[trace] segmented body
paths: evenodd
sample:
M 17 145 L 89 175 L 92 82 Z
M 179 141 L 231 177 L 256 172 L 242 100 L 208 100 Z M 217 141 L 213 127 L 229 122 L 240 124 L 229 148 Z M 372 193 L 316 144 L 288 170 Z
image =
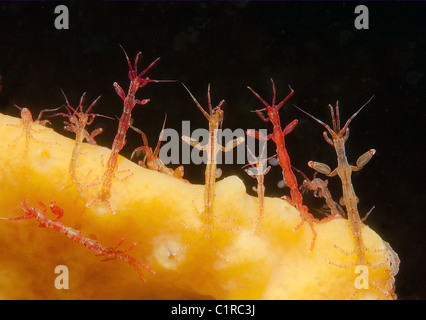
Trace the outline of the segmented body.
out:
M 21 109 L 21 119 L 23 130 L 25 134 L 25 149 L 23 159 L 24 161 L 28 156 L 28 152 L 29 144 L 30 140 L 34 140 L 37 141 L 33 136 L 31 132 L 31 127 L 34 122 L 32 115 L 29 109 L 27 108 L 20 108 L 19 106 L 15 106 Z
M 61 115 L 68 118 L 68 121 L 64 121 L 64 129 L 76 134 L 75 142 L 69 166 L 69 172 L 72 182 L 76 187 L 82 196 L 84 196 L 84 188 L 76 174 L 76 170 L 78 163 L 78 159 L 81 153 L 81 149 L 84 138 L 89 144 L 96 145 L 95 137 L 103 131 L 101 128 L 96 129 L 89 133 L 86 129 L 87 126 L 92 124 L 96 116 L 100 116 L 111 119 L 113 118 L 97 114 L 89 113 L 91 109 L 96 103 L 99 100 L 100 96 L 94 100 L 90 106 L 84 112 L 82 105 L 85 93 L 81 96 L 78 107 L 74 109 L 69 103 L 63 91 L 64 98 L 65 97 L 67 113 L 58 113 L 54 115 Z
M 27 215 L 13 218 L 0 218 L 1 219 L 15 221 L 25 219 L 30 219 L 34 218 L 39 224 L 39 226 L 52 229 L 63 234 L 70 239 L 83 245 L 97 256 L 102 256 L 106 258 L 101 261 L 106 261 L 118 259 L 122 260 L 128 263 L 133 267 L 140 277 L 142 281 L 146 281 L 140 268 L 143 268 L 152 274 L 156 274 L 150 268 L 139 260 L 127 254 L 127 252 L 134 248 L 135 244 L 132 245 L 129 249 L 123 250 L 117 250 L 117 247 L 121 245 L 123 241 L 122 238 L 116 247 L 104 247 L 98 242 L 92 239 L 85 237 L 81 232 L 70 227 L 65 226 L 60 219 L 63 214 L 63 210 L 52 201 L 49 206 L 52 212 L 57 215 L 57 219 L 53 220 L 49 219 L 46 215 L 46 206 L 41 202 L 38 203 L 40 208 L 30 206 L 27 199 L 20 204 L 20 209 Z
M 368 103 L 373 98 L 371 98 L 348 119 L 342 129 L 340 127 L 340 118 L 338 102 L 337 101 L 335 109 L 329 104 L 332 120 L 332 128 L 320 120 L 314 117 L 302 109 L 297 108 L 312 118 L 326 128 L 323 135 L 327 143 L 334 147 L 337 157 L 337 167 L 332 171 L 328 165 L 322 163 L 313 161 L 309 161 L 308 165 L 317 171 L 331 177 L 338 175 L 342 183 L 343 202 L 346 208 L 350 229 L 352 233 L 354 241 L 354 250 L 350 252 L 345 251 L 336 245 L 333 246 L 345 255 L 356 254 L 356 261 L 348 265 L 342 265 L 329 261 L 329 263 L 339 267 L 348 267 L 367 266 L 373 268 L 377 268 L 386 264 L 390 265 L 388 280 L 376 282 L 369 280 L 369 285 L 375 288 L 382 295 L 389 296 L 396 298 L 394 291 L 394 279 L 399 267 L 399 259 L 397 255 L 388 244 L 384 241 L 384 249 L 371 250 L 366 247 L 362 235 L 364 225 L 360 217 L 357 205 L 358 201 L 351 179 L 352 172 L 360 170 L 369 162 L 375 153 L 375 149 L 370 149 L 359 157 L 355 166 L 349 164 L 346 154 L 345 144 L 349 136 L 349 124 Z M 366 257 L 366 252 L 381 252 L 386 254 L 386 258 L 381 262 L 377 264 L 372 264 Z M 351 299 L 360 291 L 357 288 L 352 295 Z M 378 285 L 381 283 L 385 283 L 383 288 Z
M 264 177 L 269 171 L 271 167 L 266 165 L 267 161 L 271 158 L 267 158 L 265 153 L 266 147 L 266 142 L 263 145 L 262 151 L 258 157 L 255 156 L 247 146 L 247 149 L 253 160 L 249 161 L 248 165 L 252 167 L 251 169 L 245 169 L 246 173 L 250 176 L 257 179 L 257 187 L 253 189 L 257 192 L 258 198 L 258 213 L 255 231 L 255 233 L 259 233 L 261 229 L 262 222 L 264 213 L 264 200 L 265 190 L 264 181 Z
M 129 68 L 129 75 L 130 83 L 127 95 L 126 95 L 121 87 L 115 82 L 113 85 L 117 94 L 118 94 L 123 101 L 123 111 L 119 121 L 117 133 L 114 139 L 110 155 L 107 164 L 107 168 L 102 179 L 102 185 L 100 193 L 98 197 L 101 201 L 106 201 L 108 204 L 112 213 L 115 213 L 110 204 L 109 201 L 111 194 L 112 181 L 117 170 L 119 153 L 126 143 L 126 134 L 131 125 L 132 120 L 131 113 L 136 104 L 143 105 L 149 102 L 149 99 L 138 100 L 135 96 L 138 90 L 151 82 L 160 82 L 160 80 L 152 80 L 147 77 L 143 77 L 145 74 L 159 59 L 154 60 L 146 69 L 139 74 L 137 72 L 137 63 L 141 52 L 138 53 L 135 59 L 134 66 L 132 66 L 127 54 L 123 48 Z
M 368 151 L 359 157 L 356 167 L 349 164 L 346 156 L 345 143 L 349 136 L 349 124 L 368 102 L 356 112 L 348 119 L 343 128 L 340 128 L 340 116 L 337 102 L 335 110 L 330 104 L 329 106 L 332 118 L 332 128 L 322 121 L 317 119 L 302 109 L 297 108 L 325 127 L 327 131 L 323 133 L 326 142 L 334 147 L 337 157 L 337 167 L 332 171 L 328 165 L 319 162 L 311 161 L 307 164 L 312 168 L 319 172 L 331 177 L 337 175 L 340 177 L 342 184 L 343 199 L 346 209 L 350 227 L 354 237 L 355 245 L 355 252 L 357 256 L 357 264 L 369 264 L 365 256 L 366 248 L 362 238 L 362 230 L 363 224 L 359 215 L 357 205 L 358 199 L 352 184 L 351 177 L 353 171 L 358 171 L 371 159 L 375 152 L 374 148 Z
M 215 186 L 217 174 L 217 156 L 219 151 L 228 152 L 241 143 L 244 142 L 244 138 L 240 137 L 231 141 L 224 147 L 217 142 L 218 138 L 218 132 L 223 120 L 224 113 L 221 107 L 226 100 L 221 100 L 215 108 L 212 108 L 210 93 L 210 84 L 208 87 L 208 92 L 207 96 L 208 100 L 209 113 L 205 111 L 196 99 L 185 85 L 183 85 L 190 95 L 200 110 L 209 122 L 209 139 L 207 145 L 201 146 L 199 141 L 183 135 L 182 139 L 187 143 L 201 151 L 206 151 L 207 155 L 207 160 L 205 172 L 204 204 L 204 211 L 203 213 L 204 221 L 208 230 L 212 228 L 214 223 L 213 218 L 213 205 L 215 197 Z
M 47 142 L 40 141 L 33 136 L 32 132 L 34 129 L 32 128 L 34 124 L 37 124 L 45 126 L 46 124 L 50 124 L 50 120 L 41 120 L 43 113 L 48 112 L 55 111 L 60 108 L 50 109 L 45 109 L 40 112 L 36 120 L 34 121 L 31 113 L 28 108 L 22 108 L 18 105 L 14 105 L 20 110 L 21 118 L 21 123 L 22 131 L 20 135 L 17 139 L 18 140 L 24 133 L 25 137 L 25 146 L 24 153 L 23 157 L 21 161 L 21 166 L 28 156 L 28 152 L 29 144 L 31 140 L 41 144 L 47 144 Z M 17 126 L 12 124 L 8 124 L 8 126 Z M 12 145 L 15 141 L 11 143 Z
M 215 196 L 215 185 L 217 177 L 217 156 L 221 146 L 217 142 L 217 135 L 219 126 L 223 119 L 223 112 L 220 108 L 221 104 L 220 103 L 216 109 L 210 114 L 209 123 L 209 141 L 207 145 L 200 150 L 207 150 L 207 160 L 205 172 L 205 187 L 204 191 L 205 213 L 208 224 L 213 224 L 212 218 L 213 216 L 213 203 Z
M 352 231 L 354 235 L 355 245 L 355 252 L 358 258 L 357 264 L 366 264 L 367 262 L 365 255 L 366 248 L 362 236 L 362 230 L 363 224 L 360 217 L 357 206 L 358 201 L 351 180 L 351 176 L 353 169 L 349 164 L 347 160 L 344 144 L 346 140 L 339 131 L 339 133 L 333 137 L 333 144 L 336 151 L 338 164 L 336 171 L 342 182 L 343 199 L 347 212 L 347 214 Z M 311 167 L 315 168 L 315 164 L 311 163 Z M 373 155 L 375 151 L 371 151 L 371 156 Z M 333 176 L 330 172 L 329 176 Z
M 294 91 L 290 88 L 291 92 L 280 102 L 276 105 L 276 91 L 274 81 L 271 79 L 273 90 L 273 96 L 271 105 L 268 103 L 255 92 L 252 88 L 248 87 L 248 88 L 266 107 L 255 111 L 263 121 L 272 123 L 273 127 L 273 132 L 265 138 L 266 140 L 272 138 L 272 139 L 276 145 L 277 156 L 279 164 L 282 169 L 283 176 L 286 184 L 290 189 L 290 200 L 293 205 L 295 205 L 299 212 L 302 220 L 300 224 L 295 227 L 295 231 L 299 228 L 307 221 L 311 229 L 313 236 L 311 243 L 310 250 L 313 250 L 317 234 L 315 230 L 313 222 L 316 220 L 308 210 L 306 206 L 302 204 L 303 197 L 299 189 L 297 180 L 292 168 L 290 158 L 285 145 L 285 136 L 291 132 L 295 127 L 299 121 L 294 120 L 283 129 L 281 126 L 279 111 L 284 105 L 289 98 L 293 95 Z M 249 131 L 248 134 L 262 140 L 262 138 L 257 131 Z M 267 117 L 262 113 L 266 111 Z

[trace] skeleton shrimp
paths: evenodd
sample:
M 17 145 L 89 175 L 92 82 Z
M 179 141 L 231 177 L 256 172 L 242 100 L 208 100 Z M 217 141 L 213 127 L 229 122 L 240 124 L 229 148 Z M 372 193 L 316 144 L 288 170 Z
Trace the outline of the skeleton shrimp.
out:
M 313 161 L 309 161 L 308 165 L 315 170 L 330 177 L 338 175 L 342 182 L 343 201 L 346 208 L 350 228 L 354 238 L 355 246 L 353 252 L 347 252 L 335 245 L 334 247 L 346 255 L 356 254 L 356 262 L 345 267 L 364 265 L 375 268 L 386 263 L 389 259 L 375 266 L 370 263 L 366 257 L 366 252 L 371 251 L 365 245 L 362 236 L 362 230 L 364 225 L 358 211 L 357 205 L 358 199 L 352 184 L 351 178 L 352 172 L 361 170 L 371 159 L 375 153 L 375 149 L 370 149 L 359 157 L 355 166 L 349 164 L 346 155 L 345 144 L 349 137 L 349 124 L 373 98 L 373 96 L 346 121 L 344 128 L 340 128 L 340 115 L 338 101 L 335 108 L 329 105 L 332 121 L 332 128 L 322 121 L 303 110 L 297 107 L 301 111 L 313 119 L 327 129 L 323 133 L 324 138 L 327 143 L 334 147 L 337 157 L 337 167 L 332 171 L 328 165 L 322 163 Z M 388 247 L 383 250 L 389 252 Z
M 209 112 L 205 111 L 204 109 L 184 84 L 182 84 L 189 94 L 199 109 L 209 122 L 209 139 L 207 144 L 203 146 L 195 139 L 186 136 L 182 136 L 182 140 L 200 151 L 206 151 L 207 155 L 207 160 L 205 172 L 204 205 L 204 210 L 202 216 L 204 224 L 204 237 L 211 239 L 211 231 L 217 227 L 214 224 L 213 204 L 215 197 L 215 186 L 217 175 L 217 156 L 219 151 L 226 152 L 230 151 L 235 147 L 245 141 L 243 137 L 236 138 L 228 142 L 225 147 L 219 145 L 217 141 L 218 135 L 218 131 L 221 126 L 223 120 L 224 112 L 221 108 L 225 100 L 221 100 L 215 108 L 212 108 L 210 92 L 210 85 L 208 85 L 207 96 Z M 214 251 L 220 256 L 222 256 L 220 252 L 212 245 Z
M 34 121 L 31 113 L 28 108 L 23 108 L 15 104 L 15 107 L 20 110 L 21 118 L 21 123 L 22 131 L 19 137 L 13 142 L 10 144 L 12 145 L 19 139 L 20 139 L 23 134 L 25 134 L 25 149 L 23 157 L 21 161 L 22 166 L 28 155 L 28 151 L 30 139 L 34 141 L 41 144 L 47 144 L 52 142 L 42 142 L 35 138 L 32 134 L 33 128 L 32 128 L 34 124 L 38 124 L 44 126 L 51 123 L 49 120 L 41 120 L 42 115 L 46 112 L 52 112 L 57 110 L 61 108 L 47 109 L 41 110 L 36 120 Z M 13 124 L 7 124 L 7 126 L 18 126 Z
M 146 134 L 141 130 L 133 126 L 130 127 L 142 136 L 143 146 L 138 147 L 133 151 L 131 155 L 131 159 L 139 153 L 144 152 L 144 159 L 138 162 L 140 166 L 148 168 L 174 177 L 179 179 L 183 179 L 184 171 L 184 166 L 179 166 L 174 170 L 170 168 L 166 167 L 159 157 L 159 153 L 162 139 L 167 118 L 167 115 L 166 115 L 156 148 L 155 147 L 154 152 L 150 146 L 149 148 L 148 140 Z
M 113 141 L 112 149 L 107 164 L 107 169 L 104 174 L 102 180 L 102 185 L 100 193 L 96 199 L 91 203 L 87 204 L 88 207 L 98 200 L 107 202 L 110 209 L 111 213 L 115 214 L 115 212 L 112 208 L 110 202 L 112 181 L 117 171 L 119 154 L 126 142 L 126 134 L 132 123 L 131 112 L 136 105 L 144 105 L 148 103 L 150 99 L 144 99 L 140 100 L 135 98 L 137 91 L 141 88 L 152 82 L 171 82 L 168 80 L 152 80 L 147 77 L 143 77 L 154 65 L 160 58 L 155 59 L 145 70 L 138 74 L 137 71 L 137 62 L 142 52 L 137 53 L 133 67 L 126 52 L 122 47 L 126 58 L 129 69 L 129 74 L 130 83 L 127 96 L 123 90 L 115 81 L 113 85 L 117 94 L 123 101 L 123 111 L 119 121 L 117 133 Z
M 254 191 L 256 191 L 258 195 L 258 213 L 256 226 L 255 230 L 255 234 L 258 234 L 260 231 L 263 217 L 264 213 L 264 196 L 265 192 L 264 181 L 264 177 L 269 171 L 271 167 L 266 165 L 267 161 L 272 157 L 266 158 L 265 156 L 266 142 L 264 142 L 261 153 L 257 158 L 252 152 L 247 145 L 247 149 L 249 153 L 254 160 L 252 160 L 246 165 L 243 167 L 250 166 L 253 168 L 245 169 L 246 173 L 250 176 L 257 179 L 257 188 L 253 187 Z
M 97 256 L 105 257 L 102 261 L 108 261 L 118 259 L 122 260 L 130 264 L 138 274 L 141 280 L 145 282 L 145 279 L 141 268 L 143 268 L 153 275 L 156 273 L 141 261 L 126 253 L 131 250 L 136 246 L 135 242 L 132 246 L 125 250 L 118 250 L 117 248 L 123 243 L 124 239 L 121 239 L 119 243 L 114 247 L 104 247 L 98 242 L 92 239 L 85 237 L 81 232 L 70 227 L 65 226 L 60 219 L 63 215 L 63 210 L 53 201 L 49 204 L 50 211 L 58 217 L 54 220 L 50 219 L 46 216 L 47 209 L 43 202 L 38 202 L 40 208 L 30 206 L 27 198 L 20 204 L 20 208 L 26 215 L 13 218 L 7 218 L 1 217 L 0 219 L 14 221 L 34 218 L 39 223 L 39 227 L 50 228 L 65 235 L 73 241 L 77 242 L 84 246 L 91 251 Z
M 309 190 L 313 191 L 314 197 L 323 197 L 327 205 L 331 211 L 331 213 L 328 217 L 324 218 L 319 221 L 320 223 L 325 222 L 337 217 L 345 217 L 346 215 L 343 210 L 341 206 L 333 200 L 332 196 L 328 188 L 328 180 L 324 180 L 316 177 L 316 171 L 314 174 L 314 178 L 311 180 L 301 171 L 293 167 L 297 171 L 304 177 L 303 183 L 300 187 L 301 192 L 306 192 L 304 191 Z
M 75 142 L 69 167 L 69 172 L 72 182 L 80 193 L 80 195 L 84 196 L 84 188 L 77 176 L 76 171 L 78 159 L 81 153 L 81 149 L 84 138 L 89 144 L 96 145 L 95 136 L 99 135 L 104 130 L 101 128 L 95 129 L 90 133 L 85 129 L 88 125 L 92 124 L 96 116 L 106 117 L 104 118 L 113 119 L 107 116 L 97 114 L 89 113 L 91 109 L 96 103 L 99 100 L 100 96 L 93 101 L 86 111 L 83 110 L 82 104 L 85 94 L 84 92 L 82 95 L 78 107 L 74 109 L 69 103 L 65 94 L 62 90 L 66 103 L 66 108 L 68 113 L 58 113 L 53 116 L 61 115 L 68 118 L 69 122 L 64 120 L 64 129 L 68 131 L 76 134 Z
M 217 156 L 219 151 L 228 152 L 238 145 L 244 142 L 244 138 L 240 137 L 231 141 L 224 147 L 218 144 L 217 139 L 218 131 L 222 123 L 224 114 L 223 110 L 221 108 L 225 100 L 221 100 L 217 106 L 213 109 L 212 107 L 210 93 L 210 85 L 208 85 L 208 93 L 207 93 L 209 112 L 206 112 L 189 90 L 184 84 L 182 84 L 189 94 L 199 109 L 209 122 L 209 142 L 202 147 L 199 141 L 186 136 L 182 136 L 182 140 L 201 151 L 207 151 L 207 162 L 205 172 L 204 210 L 204 217 L 206 225 L 209 227 L 213 226 L 213 204 L 215 196 L 215 187 L 217 167 Z
M 322 121 L 314 117 L 305 111 L 299 108 L 298 109 L 306 114 L 325 127 L 327 131 L 323 132 L 324 140 L 335 148 L 338 164 L 337 168 L 332 171 L 328 165 L 319 162 L 311 161 L 307 164 L 313 169 L 330 177 L 338 175 L 342 182 L 343 199 L 346 209 L 351 229 L 354 236 L 355 246 L 355 252 L 357 255 L 357 260 L 358 264 L 363 264 L 367 263 L 365 256 L 366 249 L 362 237 L 362 230 L 363 224 L 359 215 L 357 207 L 357 198 L 351 180 L 351 175 L 353 171 L 358 171 L 366 165 L 375 153 L 375 149 L 371 149 L 359 157 L 355 166 L 349 164 L 346 156 L 345 143 L 349 136 L 349 125 L 356 116 L 372 98 L 365 104 L 348 119 L 343 128 L 340 128 L 340 117 L 338 103 L 337 101 L 335 109 L 329 104 L 331 115 L 333 129 Z M 331 138 L 327 135 L 330 134 Z
M 296 127 L 298 120 L 296 119 L 291 122 L 283 129 L 281 127 L 279 111 L 293 94 L 294 90 L 290 88 L 290 93 L 280 102 L 276 105 L 276 88 L 273 80 L 271 79 L 273 92 L 272 103 L 270 104 L 266 102 L 263 98 L 250 87 L 247 88 L 265 105 L 265 108 L 256 110 L 255 111 L 262 120 L 266 122 L 271 122 L 273 126 L 273 132 L 266 137 L 260 136 L 258 131 L 252 130 L 248 130 L 247 134 L 261 140 L 267 140 L 272 138 L 277 148 L 277 155 L 282 171 L 285 182 L 290 189 L 291 203 L 296 206 L 300 214 L 302 222 L 293 229 L 296 230 L 302 226 L 305 221 L 307 221 L 311 229 L 313 236 L 310 247 L 310 251 L 313 250 L 317 234 L 314 227 L 314 223 L 315 219 L 306 206 L 302 204 L 303 198 L 298 186 L 298 183 L 295 174 L 293 173 L 289 155 L 285 146 L 285 136 L 291 132 Z M 267 116 L 262 113 L 266 110 Z

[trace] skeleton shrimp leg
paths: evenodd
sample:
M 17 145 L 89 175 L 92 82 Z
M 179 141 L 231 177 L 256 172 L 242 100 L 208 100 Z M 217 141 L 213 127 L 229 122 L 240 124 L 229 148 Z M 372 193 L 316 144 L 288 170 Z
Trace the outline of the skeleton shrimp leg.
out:
M 111 213 L 115 214 L 110 202 L 112 181 L 115 178 L 118 166 L 118 158 L 119 154 L 126 142 L 126 134 L 132 123 L 131 112 L 136 105 L 144 105 L 148 103 L 150 99 L 144 99 L 140 100 L 135 97 L 137 91 L 145 86 L 149 83 L 170 82 L 170 80 L 153 80 L 144 76 L 154 65 L 160 58 L 155 59 L 145 70 L 138 74 L 137 69 L 137 62 L 142 52 L 137 53 L 133 67 L 127 54 L 123 48 L 129 69 L 129 74 L 130 83 L 127 96 L 123 90 L 115 81 L 113 85 L 117 94 L 123 101 L 123 111 L 119 121 L 117 133 L 113 141 L 112 149 L 107 164 L 107 168 L 103 176 L 101 190 L 97 198 L 91 203 L 87 204 L 88 207 L 98 200 L 107 202 Z
M 180 166 L 174 170 L 165 166 L 159 157 L 159 153 L 162 139 L 164 131 L 167 115 L 166 115 L 157 145 L 154 151 L 149 146 L 147 137 L 145 133 L 141 130 L 133 126 L 130 127 L 142 136 L 143 145 L 135 149 L 131 155 L 132 160 L 133 156 L 139 153 L 144 153 L 144 159 L 138 162 L 140 166 L 148 168 L 174 177 L 183 180 L 184 171 L 184 167 Z
M 356 162 L 356 166 L 352 165 L 350 165 L 351 171 L 358 171 L 362 169 L 371 159 L 374 155 L 376 151 L 375 149 L 370 149 L 359 157 Z M 337 168 L 331 172 L 331 168 L 327 165 L 321 162 L 309 161 L 308 164 L 309 166 L 318 172 L 326 175 L 331 177 L 336 175 L 337 174 L 338 174 Z
M 295 174 L 293 173 L 289 155 L 285 146 L 285 136 L 291 132 L 296 126 L 299 120 L 294 120 L 287 125 L 283 130 L 281 126 L 279 111 L 293 94 L 295 92 L 290 88 L 290 92 L 283 100 L 276 104 L 276 90 L 274 81 L 271 79 L 273 92 L 272 103 L 268 103 L 257 93 L 250 87 L 247 88 L 265 105 L 265 108 L 256 110 L 255 111 L 262 120 L 266 122 L 270 121 L 273 126 L 273 132 L 265 138 L 268 139 L 272 138 L 277 148 L 277 155 L 282 171 L 285 182 L 290 189 L 291 203 L 296 206 L 300 214 L 301 219 L 301 223 L 294 228 L 296 230 L 302 226 L 304 222 L 308 222 L 313 235 L 310 248 L 312 252 L 317 235 L 314 226 L 315 219 L 306 206 L 302 204 L 303 198 L 298 186 L 297 180 Z M 246 133 L 258 139 L 266 139 L 264 138 L 260 137 L 258 131 L 250 130 Z M 266 116 L 262 113 L 266 110 Z
M 104 247 L 98 242 L 90 238 L 85 237 L 81 232 L 70 227 L 65 226 L 60 219 L 63 215 L 63 211 L 53 200 L 49 205 L 51 212 L 57 216 L 56 220 L 49 219 L 46 215 L 47 208 L 42 202 L 38 202 L 40 208 L 30 206 L 27 198 L 20 204 L 20 208 L 26 215 L 13 218 L 7 218 L 1 217 L 0 219 L 14 221 L 34 218 L 38 222 L 40 227 L 49 228 L 63 234 L 72 240 L 79 243 L 84 246 L 96 255 L 106 257 L 101 261 L 108 261 L 118 259 L 122 260 L 130 264 L 138 274 L 142 281 L 146 281 L 140 268 L 143 268 L 151 274 L 155 274 L 156 273 L 141 261 L 127 254 L 127 252 L 134 248 L 137 244 L 133 244 L 128 250 L 117 250 L 124 240 L 122 238 L 116 247 Z
M 210 238 L 211 230 L 215 228 L 213 216 L 213 206 L 215 195 L 215 190 L 217 162 L 217 156 L 219 151 L 228 152 L 238 145 L 244 142 L 244 138 L 240 137 L 227 143 L 225 147 L 218 144 L 217 139 L 218 131 L 222 124 L 224 113 L 221 108 L 225 100 L 221 100 L 217 106 L 213 108 L 211 103 L 210 88 L 209 84 L 207 95 L 209 112 L 205 111 L 203 107 L 199 103 L 186 86 L 182 84 L 189 94 L 199 109 L 209 122 L 209 140 L 207 144 L 203 146 L 196 140 L 182 135 L 182 140 L 201 151 L 207 151 L 207 162 L 205 172 L 204 205 L 204 210 L 202 215 L 204 224 L 205 234 L 204 236 Z

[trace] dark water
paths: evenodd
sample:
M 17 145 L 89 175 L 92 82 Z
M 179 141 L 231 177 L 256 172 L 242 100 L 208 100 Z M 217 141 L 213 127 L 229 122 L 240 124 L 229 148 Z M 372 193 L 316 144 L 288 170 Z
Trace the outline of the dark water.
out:
M 269 102 L 272 96 L 270 78 L 276 81 L 279 100 L 288 95 L 288 84 L 296 91 L 287 107 L 280 112 L 283 126 L 297 117 L 299 124 L 287 139 L 287 146 L 293 165 L 312 176 L 312 170 L 305 164 L 310 160 L 325 162 L 334 167 L 336 163 L 334 151 L 322 138 L 322 127 L 294 108 L 295 103 L 329 124 L 328 103 L 340 102 L 342 119 L 345 120 L 373 95 L 375 99 L 353 120 L 347 147 L 349 161 L 354 164 L 358 156 L 373 147 L 378 152 L 364 169 L 353 176 L 354 187 L 360 199 L 360 212 L 367 212 L 372 205 L 377 207 L 366 222 L 391 244 L 402 260 L 400 272 L 397 277 L 397 295 L 403 299 L 426 299 L 425 264 L 425 212 L 424 161 L 425 81 L 426 63 L 425 24 L 426 4 L 419 2 L 368 2 L 369 16 L 369 29 L 359 30 L 354 27 L 356 3 L 350 2 L 139 2 L 98 2 L 84 4 L 70 1 L 69 6 L 69 30 L 57 30 L 54 25 L 56 2 L 20 3 L 0 2 L 0 72 L 3 86 L 0 95 L 0 112 L 19 115 L 13 104 L 29 107 L 36 115 L 40 109 L 59 107 L 64 101 L 60 89 L 65 91 L 71 104 L 77 104 L 81 94 L 86 90 L 88 101 L 103 95 L 94 111 L 113 117 L 121 115 L 122 103 L 111 85 L 115 80 L 126 90 L 128 85 L 127 66 L 120 44 L 125 48 L 132 60 L 138 51 L 144 53 L 139 64 L 141 70 L 157 57 L 161 59 L 148 75 L 155 79 L 174 79 L 184 82 L 202 104 L 206 106 L 207 83 L 211 84 L 213 105 L 225 98 L 224 128 L 272 128 L 249 111 L 263 106 L 247 89 L 248 84 Z M 147 105 L 136 107 L 133 113 L 134 125 L 146 131 L 151 145 L 155 145 L 166 111 L 168 116 L 167 127 L 181 131 L 182 120 L 190 120 L 192 128 L 207 128 L 207 122 L 181 85 L 177 83 L 151 84 L 138 93 L 138 97 L 152 99 Z M 98 118 L 93 127 L 102 126 L 106 131 L 96 139 L 100 145 L 111 146 L 118 122 Z M 278 196 L 289 191 L 276 188 L 281 174 L 279 168 L 273 168 L 266 178 L 266 195 Z M 204 166 L 186 165 L 186 177 L 194 183 L 203 183 Z M 222 167 L 225 175 L 236 174 L 245 179 L 249 190 L 256 181 L 246 176 L 240 165 Z M 140 145 L 140 137 L 131 131 L 122 154 L 128 157 L 134 148 Z M 340 193 L 339 180 L 330 178 L 330 188 L 337 199 Z M 62 133 L 62 119 L 54 119 L 53 126 Z

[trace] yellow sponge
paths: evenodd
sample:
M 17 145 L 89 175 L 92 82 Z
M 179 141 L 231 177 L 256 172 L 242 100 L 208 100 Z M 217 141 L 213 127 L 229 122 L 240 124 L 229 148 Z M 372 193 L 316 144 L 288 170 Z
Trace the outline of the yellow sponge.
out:
M 18 207 L 26 198 L 33 207 L 39 207 L 39 201 L 48 206 L 52 200 L 64 210 L 63 223 L 106 247 L 115 247 L 123 237 L 122 251 L 137 243 L 127 254 L 142 261 L 156 272 L 155 276 L 144 271 L 146 282 L 142 281 L 131 265 L 122 260 L 104 261 L 81 244 L 50 228 L 40 228 L 36 219 L 14 221 L 0 220 L 0 299 L 266 299 L 304 299 L 393 298 L 394 261 L 388 245 L 372 230 L 364 226 L 363 237 L 369 252 L 367 256 L 373 266 L 361 270 L 354 265 L 352 234 L 345 219 L 337 219 L 315 226 L 318 235 L 313 252 L 309 251 L 312 235 L 310 228 L 306 224 L 296 231 L 292 231 L 300 221 L 299 213 L 283 199 L 266 197 L 261 232 L 255 234 L 258 200 L 247 194 L 245 185 L 237 176 L 231 176 L 217 182 L 214 206 L 215 226 L 209 238 L 204 237 L 202 219 L 204 186 L 192 184 L 139 166 L 123 157 L 119 158 L 119 167 L 112 185 L 110 203 L 117 214 L 112 214 L 107 204 L 96 199 L 101 186 L 101 179 L 110 150 L 102 147 L 83 144 L 76 172 L 88 198 L 82 198 L 70 178 L 68 168 L 75 142 L 47 128 L 33 123 L 31 130 L 32 137 L 27 143 L 20 119 L 0 114 L 0 217 L 11 218 L 25 215 Z M 59 280 L 68 285 L 67 289 L 57 285 Z M 58 273 L 57 266 L 65 266 L 65 271 Z M 47 210 L 46 214 L 51 220 L 56 217 Z

